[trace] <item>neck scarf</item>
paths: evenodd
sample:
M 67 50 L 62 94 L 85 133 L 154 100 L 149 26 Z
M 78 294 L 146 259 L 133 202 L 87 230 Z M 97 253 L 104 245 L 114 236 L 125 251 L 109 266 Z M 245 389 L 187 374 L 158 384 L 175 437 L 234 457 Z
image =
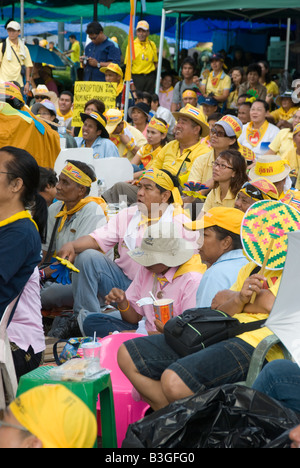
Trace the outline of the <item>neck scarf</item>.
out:
M 246 138 L 249 143 L 254 147 L 256 147 L 260 142 L 267 130 L 268 126 L 268 122 L 266 119 L 265 122 L 261 125 L 259 129 L 257 129 L 253 128 L 253 124 L 252 120 L 248 125 L 246 131 Z
M 153 151 L 152 145 L 148 144 L 145 144 L 138 152 L 138 156 L 139 156 L 144 167 L 147 168 L 147 167 L 155 158 L 159 153 L 161 151 L 162 147 L 160 146 L 154 150 Z
M 215 72 L 211 71 L 209 76 L 211 84 L 212 84 L 212 86 L 217 88 L 219 84 L 223 71 L 223 69 L 218 75 L 214 76 L 214 73 Z
M 19 49 L 19 53 L 21 60 L 24 60 L 26 57 L 26 51 L 24 43 L 18 37 L 18 43 L 16 47 Z M 12 59 L 12 53 L 13 55 L 12 48 L 13 46 L 10 40 L 7 37 L 6 42 L 6 56 L 8 61 L 11 61 Z
M 102 208 L 107 219 L 108 219 L 107 205 L 104 199 L 100 197 L 86 197 L 82 199 L 76 204 L 76 206 L 69 210 L 68 211 L 65 205 L 64 205 L 62 210 L 54 217 L 58 218 L 62 218 L 58 231 L 59 232 L 61 231 L 64 225 L 67 218 L 77 212 L 81 210 L 84 206 L 93 201 L 100 205 Z
M 62 114 L 59 108 L 57 108 L 57 115 L 60 117 L 64 118 L 64 120 L 66 120 L 71 117 L 73 116 L 73 111 L 71 108 L 67 114 Z

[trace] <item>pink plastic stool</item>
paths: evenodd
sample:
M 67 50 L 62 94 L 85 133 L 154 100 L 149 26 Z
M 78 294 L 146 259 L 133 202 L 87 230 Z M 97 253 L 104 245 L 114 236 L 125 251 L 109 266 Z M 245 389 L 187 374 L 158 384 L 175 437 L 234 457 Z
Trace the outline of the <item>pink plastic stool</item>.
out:
M 117 360 L 117 352 L 122 343 L 128 340 L 143 336 L 135 333 L 118 333 L 118 334 L 106 336 L 101 341 L 101 349 L 100 360 L 101 366 L 111 370 L 111 377 L 115 410 L 115 417 L 117 436 L 117 443 L 120 448 L 125 437 L 128 425 L 133 423 L 144 417 L 145 413 L 150 406 L 144 401 L 135 401 L 132 397 L 131 391 L 133 387 L 131 383 L 123 373 L 119 367 Z M 98 399 L 97 409 L 100 413 L 99 415 L 101 418 L 100 404 Z M 100 423 L 97 428 L 101 428 Z M 100 430 L 97 435 L 101 435 Z

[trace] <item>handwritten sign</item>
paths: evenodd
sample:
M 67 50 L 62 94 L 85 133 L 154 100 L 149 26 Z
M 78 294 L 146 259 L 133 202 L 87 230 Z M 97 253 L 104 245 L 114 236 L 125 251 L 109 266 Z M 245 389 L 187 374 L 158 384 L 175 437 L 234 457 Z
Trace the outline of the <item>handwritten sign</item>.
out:
M 87 102 L 92 99 L 98 99 L 102 101 L 105 105 L 105 109 L 114 108 L 115 106 L 117 93 L 116 92 L 117 84 L 115 83 L 102 82 L 80 81 L 75 81 L 74 98 L 74 109 L 72 123 L 73 126 L 80 127 L 82 126 L 82 121 L 80 115 L 81 112 L 84 112 L 84 107 Z

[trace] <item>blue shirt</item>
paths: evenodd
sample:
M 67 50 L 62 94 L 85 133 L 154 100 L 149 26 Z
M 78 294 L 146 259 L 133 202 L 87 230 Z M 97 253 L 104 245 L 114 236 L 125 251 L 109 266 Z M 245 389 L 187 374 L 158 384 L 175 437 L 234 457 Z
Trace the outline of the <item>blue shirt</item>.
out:
M 96 159 L 108 158 L 113 157 L 120 157 L 118 150 L 115 144 L 109 139 L 99 136 L 94 142 L 92 145 L 93 153 L 93 157 Z M 78 147 L 85 147 L 85 140 L 81 137 L 75 137 L 76 142 Z
M 26 218 L 17 220 L 4 226 L 0 226 L 0 256 L 1 260 L 0 269 L 0 319 L 9 303 L 18 296 L 23 289 L 33 272 L 35 267 L 41 262 L 41 241 L 40 236 L 35 226 L 31 220 Z
M 111 62 L 115 63 L 120 64 L 121 60 L 121 55 L 120 48 L 110 39 L 106 38 L 101 44 L 96 45 L 91 41 L 85 48 L 85 56 L 89 57 L 94 58 L 99 62 Z M 87 64 L 84 68 L 84 75 L 83 77 L 84 81 L 105 81 L 105 74 L 99 71 L 98 67 L 93 67 Z
M 211 267 L 207 269 L 202 278 L 196 295 L 196 307 L 210 307 L 214 297 L 219 291 L 230 288 L 235 282 L 241 268 L 249 262 L 243 254 L 243 249 L 238 249 L 236 250 L 232 250 L 222 255 Z

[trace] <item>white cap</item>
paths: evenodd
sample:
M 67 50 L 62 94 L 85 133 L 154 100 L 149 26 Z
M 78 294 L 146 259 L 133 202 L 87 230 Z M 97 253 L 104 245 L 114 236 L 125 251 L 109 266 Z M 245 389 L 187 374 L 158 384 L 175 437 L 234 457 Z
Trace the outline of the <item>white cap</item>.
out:
M 18 22 L 14 21 L 11 21 L 7 24 L 6 29 L 13 29 L 17 31 L 20 31 L 21 29 L 20 24 Z

